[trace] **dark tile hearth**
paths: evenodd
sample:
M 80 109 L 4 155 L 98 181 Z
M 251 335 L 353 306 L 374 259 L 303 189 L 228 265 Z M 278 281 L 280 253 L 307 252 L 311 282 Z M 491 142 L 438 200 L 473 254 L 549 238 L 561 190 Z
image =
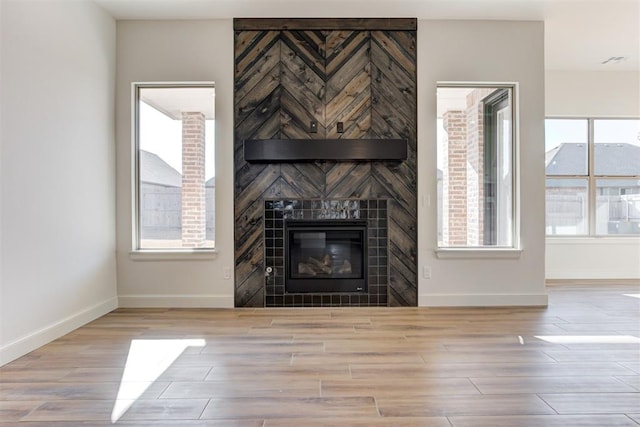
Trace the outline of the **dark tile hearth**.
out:
M 264 230 L 265 268 L 272 267 L 272 272 L 265 276 L 265 307 L 324 307 L 347 306 L 388 306 L 388 279 L 389 275 L 388 256 L 388 229 L 387 200 L 381 199 L 361 200 L 355 199 L 333 200 L 311 199 L 292 199 L 288 200 L 264 200 Z M 367 290 L 362 292 L 327 292 L 293 293 L 285 291 L 285 223 L 287 219 L 300 220 L 367 220 Z

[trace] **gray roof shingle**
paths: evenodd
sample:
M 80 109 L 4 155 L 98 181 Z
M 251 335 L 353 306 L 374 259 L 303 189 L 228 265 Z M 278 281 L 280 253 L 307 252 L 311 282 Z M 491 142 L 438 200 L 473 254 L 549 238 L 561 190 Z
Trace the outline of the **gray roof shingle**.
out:
M 619 176 L 624 175 L 638 175 L 640 171 L 640 146 L 627 143 L 599 143 L 595 145 L 594 160 L 594 174 L 601 175 Z M 583 143 L 563 143 L 546 153 L 546 175 L 587 175 L 587 145 Z

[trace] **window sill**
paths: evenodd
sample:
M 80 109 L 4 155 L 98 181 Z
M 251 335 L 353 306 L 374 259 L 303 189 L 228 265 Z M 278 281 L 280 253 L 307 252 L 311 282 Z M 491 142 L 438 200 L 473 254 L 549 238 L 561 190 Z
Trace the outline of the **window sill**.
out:
M 546 236 L 546 244 L 565 245 L 578 245 L 582 244 L 593 245 L 609 245 L 626 244 L 630 242 L 636 244 L 640 239 L 640 235 L 608 235 L 606 236 L 603 235 L 599 236 Z
M 214 249 L 203 249 L 201 250 L 134 250 L 130 252 L 130 259 L 134 261 L 173 261 L 196 260 L 210 260 L 216 258 L 218 252 Z
M 439 248 L 435 250 L 437 258 L 442 259 L 515 259 L 520 258 L 523 251 L 522 249 L 508 248 L 466 248 Z

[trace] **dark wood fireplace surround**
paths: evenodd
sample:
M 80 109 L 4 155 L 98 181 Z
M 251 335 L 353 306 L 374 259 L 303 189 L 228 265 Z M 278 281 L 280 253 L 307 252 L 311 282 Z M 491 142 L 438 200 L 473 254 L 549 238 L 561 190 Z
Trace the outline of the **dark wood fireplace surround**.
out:
M 234 137 L 235 187 L 234 201 L 235 221 L 235 303 L 236 307 L 335 306 L 417 306 L 417 269 L 416 52 L 416 19 L 235 19 L 234 23 L 235 39 Z M 344 214 L 367 219 L 369 238 L 375 246 L 368 248 L 367 290 L 359 292 L 287 292 L 284 287 L 284 271 L 276 241 L 284 230 L 279 227 L 287 217 L 311 218 L 332 217 L 347 219 Z M 245 141 L 252 141 L 254 152 L 245 155 Z M 276 154 L 263 155 L 268 144 L 276 148 Z M 369 154 L 360 154 L 366 145 Z

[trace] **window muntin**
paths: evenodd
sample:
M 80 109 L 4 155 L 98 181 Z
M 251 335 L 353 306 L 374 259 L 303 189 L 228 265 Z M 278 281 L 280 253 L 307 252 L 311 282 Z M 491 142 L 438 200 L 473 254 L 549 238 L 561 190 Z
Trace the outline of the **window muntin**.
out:
M 512 248 L 516 246 L 515 225 L 515 193 L 514 176 L 515 129 L 514 85 L 481 85 L 442 85 L 437 88 L 438 192 L 438 248 Z
M 135 218 L 134 250 L 153 250 L 164 251 L 210 249 L 215 247 L 215 220 L 214 111 L 214 85 L 207 84 L 135 84 L 134 88 L 135 98 L 135 177 Z
M 640 159 L 640 120 L 634 119 L 547 119 L 545 124 L 546 130 L 546 169 L 547 173 L 546 224 L 547 235 L 553 236 L 596 235 L 640 235 Z M 578 126 L 587 132 L 584 148 L 576 149 L 577 143 L 566 142 L 575 140 L 575 130 Z M 586 173 L 576 166 L 583 163 L 584 152 L 588 158 Z

